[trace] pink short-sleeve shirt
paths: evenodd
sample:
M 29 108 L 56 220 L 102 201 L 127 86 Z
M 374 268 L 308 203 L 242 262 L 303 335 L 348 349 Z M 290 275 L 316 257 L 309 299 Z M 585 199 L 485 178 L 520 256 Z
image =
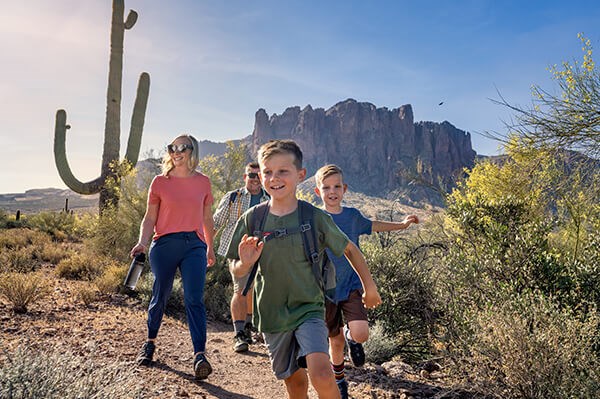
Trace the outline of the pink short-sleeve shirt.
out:
M 159 175 L 154 178 L 150 186 L 148 203 L 159 205 L 157 220 L 155 224 L 153 241 L 169 233 L 184 232 L 195 232 L 201 240 L 205 241 L 203 227 L 205 205 L 213 204 L 210 179 L 206 176 L 199 173 L 186 178 Z

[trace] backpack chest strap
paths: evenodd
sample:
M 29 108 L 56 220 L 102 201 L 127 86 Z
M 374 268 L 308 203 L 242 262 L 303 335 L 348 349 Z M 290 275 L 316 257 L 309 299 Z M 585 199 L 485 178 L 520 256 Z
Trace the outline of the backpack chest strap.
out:
M 258 231 L 254 231 L 253 235 L 262 239 L 265 243 L 273 239 L 278 238 L 283 238 L 287 236 L 297 234 L 302 234 L 312 229 L 310 223 L 304 223 L 299 226 L 290 228 L 275 229 L 271 231 L 266 231 L 262 232 Z

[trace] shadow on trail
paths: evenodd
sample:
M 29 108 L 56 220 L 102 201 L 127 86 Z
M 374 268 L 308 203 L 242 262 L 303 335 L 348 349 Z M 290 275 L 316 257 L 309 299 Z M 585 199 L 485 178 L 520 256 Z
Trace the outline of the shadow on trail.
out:
M 196 380 L 194 375 L 174 368 L 158 361 L 154 361 L 153 366 L 154 368 L 166 371 L 174 374 L 200 387 L 209 394 L 215 397 L 225 399 L 254 399 L 253 397 L 238 393 L 229 391 L 211 383 L 207 380 Z

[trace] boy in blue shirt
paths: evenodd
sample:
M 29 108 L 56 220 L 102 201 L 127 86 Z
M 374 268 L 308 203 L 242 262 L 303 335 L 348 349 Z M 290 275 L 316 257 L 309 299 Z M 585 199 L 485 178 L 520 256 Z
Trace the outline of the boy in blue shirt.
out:
M 368 338 L 369 334 L 367 312 L 361 301 L 361 287 L 360 280 L 345 258 L 336 256 L 328 251 L 328 255 L 336 270 L 336 291 L 332 302 L 326 300 L 326 319 L 329 332 L 330 353 L 332 366 L 343 399 L 347 391 L 347 383 L 344 376 L 344 347 L 347 342 L 351 359 L 355 366 L 362 366 L 366 360 L 362 345 Z M 347 186 L 343 181 L 343 172 L 337 165 L 329 164 L 319 169 L 315 175 L 316 185 L 315 191 L 323 201 L 324 210 L 330 215 L 341 230 L 358 246 L 360 235 L 367 234 L 374 232 L 399 230 L 408 228 L 412 223 L 420 223 L 417 215 L 409 215 L 401 222 L 391 222 L 371 220 L 363 216 L 358 209 L 342 206 L 343 195 L 347 190 Z M 344 326 L 343 319 L 348 323 Z
M 232 267 L 232 273 L 238 277 L 249 273 L 254 264 L 258 262 L 257 274 L 254 282 L 254 324 L 262 332 L 268 347 L 272 368 L 277 378 L 284 380 L 289 398 L 307 398 L 309 379 L 320 398 L 340 398 L 340 393 L 336 385 L 328 354 L 328 331 L 325 321 L 325 303 L 321 286 L 313 274 L 311 262 L 306 258 L 301 234 L 285 234 L 269 240 L 251 236 L 252 214 L 256 208 L 250 208 L 238 221 L 227 254 L 228 258 L 236 260 Z M 263 232 L 299 230 L 299 204 L 296 194 L 297 186 L 305 177 L 306 171 L 302 166 L 302 152 L 295 142 L 288 140 L 273 140 L 259 147 L 258 156 L 263 187 L 270 196 Z M 320 258 L 327 247 L 338 256 L 347 256 L 353 269 L 358 273 L 364 293 L 364 305 L 374 309 L 381 301 L 362 253 L 321 209 L 313 209 L 313 222 Z

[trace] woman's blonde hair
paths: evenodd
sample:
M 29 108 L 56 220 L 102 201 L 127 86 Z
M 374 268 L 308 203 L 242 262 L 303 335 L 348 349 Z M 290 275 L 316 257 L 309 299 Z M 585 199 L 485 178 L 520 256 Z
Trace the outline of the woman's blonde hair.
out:
M 175 141 L 180 138 L 186 138 L 189 140 L 189 144 L 193 147 L 189 160 L 188 164 L 188 168 L 192 171 L 198 167 L 199 161 L 199 145 L 197 140 L 191 135 L 183 134 L 176 137 L 171 143 L 171 145 Z M 172 158 L 168 152 L 163 156 L 162 167 L 162 173 L 164 176 L 168 176 L 171 170 L 175 167 L 173 163 Z

